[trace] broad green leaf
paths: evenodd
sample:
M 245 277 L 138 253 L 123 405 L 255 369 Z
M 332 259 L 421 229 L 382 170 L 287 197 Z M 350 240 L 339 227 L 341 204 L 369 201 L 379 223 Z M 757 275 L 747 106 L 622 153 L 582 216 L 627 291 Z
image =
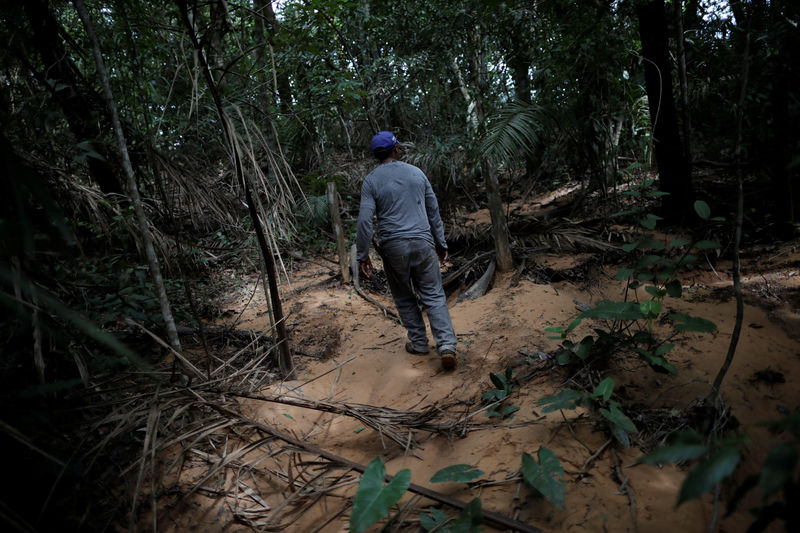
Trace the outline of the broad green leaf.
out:
M 626 280 L 632 276 L 634 272 L 634 269 L 628 268 L 623 268 L 618 271 L 616 276 L 617 280 L 621 281 L 625 281 Z
M 642 313 L 645 317 L 651 318 L 655 318 L 661 313 L 662 307 L 661 302 L 654 300 L 645 301 L 640 303 L 640 309 Z
M 552 504 L 559 509 L 565 509 L 565 485 L 563 479 L 563 467 L 554 453 L 544 446 L 540 446 L 538 453 L 538 464 L 529 453 L 523 453 L 521 470 L 524 480 L 538 491 Z
M 637 248 L 639 243 L 637 242 L 633 242 L 631 243 L 627 243 L 621 246 L 622 250 L 626 252 L 630 252 Z
M 674 298 L 679 298 L 682 294 L 682 283 L 678 280 L 672 280 L 664 285 L 668 295 Z
M 791 481 L 795 468 L 798 462 L 798 452 L 795 446 L 787 443 L 783 443 L 775 446 L 771 449 L 760 472 L 759 483 L 762 499 L 765 500 L 775 493 L 783 488 L 787 483 Z
M 353 509 L 350 515 L 350 533 L 361 533 L 378 521 L 387 516 L 392 506 L 399 501 L 410 485 L 411 473 L 410 469 L 402 469 L 386 486 L 382 485 L 386 475 L 384 463 L 380 457 L 376 457 L 369 464 L 363 474 L 357 490 L 353 505 Z
M 667 196 L 671 193 L 660 191 L 649 191 L 646 196 L 653 198 L 664 197 L 662 196 Z
M 502 418 L 505 418 L 514 413 L 520 410 L 520 407 L 515 405 L 511 405 L 506 407 L 505 407 L 500 414 Z
M 587 358 L 594 343 L 594 338 L 591 336 L 585 336 L 579 344 L 575 345 L 572 351 L 574 352 L 576 356 L 583 360 Z
M 711 490 L 720 482 L 734 471 L 740 460 L 740 454 L 737 448 L 727 447 L 714 452 L 709 458 L 692 469 L 684 481 L 681 487 L 678 501 L 679 505 L 684 502 L 701 496 Z
M 673 365 L 668 362 L 662 357 L 653 355 L 647 350 L 643 348 L 635 348 L 635 351 L 640 354 L 645 361 L 652 367 L 656 367 L 665 369 L 668 372 L 673 375 L 677 375 L 677 369 Z
M 450 533 L 477 533 L 482 530 L 479 526 L 483 521 L 482 506 L 480 498 L 475 498 L 466 505 L 460 514 L 458 519 L 447 525 L 444 531 Z
M 556 361 L 559 365 L 564 366 L 569 365 L 572 361 L 572 352 L 568 350 L 560 350 L 556 355 Z
M 645 287 L 645 291 L 649 294 L 656 298 L 663 298 L 667 293 L 666 289 L 661 289 L 653 285 Z
M 692 264 L 697 260 L 697 256 L 689 254 L 687 254 L 687 255 L 681 258 L 677 261 L 677 265 L 680 266 L 690 265 Z
M 686 314 L 676 313 L 669 316 L 675 323 L 674 327 L 679 331 L 684 332 L 712 332 L 717 330 L 717 326 L 712 322 L 706 319 L 698 317 L 694 317 Z
M 604 300 L 598 303 L 593 309 L 583 312 L 580 316 L 584 318 L 608 319 L 629 320 L 635 320 L 643 318 L 637 302 L 612 302 Z
M 695 243 L 694 247 L 698 249 L 718 249 L 723 247 L 718 241 L 710 240 L 702 240 Z
M 482 476 L 485 473 L 471 465 L 463 464 L 457 464 L 455 465 L 451 465 L 436 472 L 430 480 L 431 483 L 452 482 L 467 483 Z
M 617 426 L 629 433 L 639 433 L 636 427 L 630 419 L 615 405 L 611 405 L 609 410 L 602 408 L 599 410 L 601 414 L 615 426 Z
M 667 343 L 660 346 L 656 349 L 655 354 L 657 356 L 662 356 L 669 352 L 673 349 L 675 345 L 673 344 Z
M 596 398 L 602 396 L 604 401 L 608 401 L 610 398 L 614 388 L 614 380 L 610 377 L 605 379 L 597 386 L 592 395 L 592 397 Z
M 497 389 L 504 390 L 508 390 L 508 384 L 503 376 L 492 372 L 490 374 L 490 379 Z
M 643 269 L 655 264 L 656 264 L 662 259 L 659 255 L 646 255 L 641 257 L 637 263 L 636 266 L 637 269 Z
M 574 330 L 577 326 L 581 324 L 583 318 L 579 317 L 575 319 L 568 325 L 568 326 L 565 332 L 565 333 L 569 333 Z
M 437 509 L 433 508 L 430 511 L 430 516 L 425 514 L 420 514 L 420 524 L 427 532 L 441 526 L 444 522 L 448 520 L 448 516 L 443 512 Z M 440 528 L 436 531 L 445 531 Z
M 545 413 L 565 409 L 576 409 L 578 402 L 584 398 L 584 394 L 580 392 L 570 389 L 564 389 L 554 395 L 543 398 L 536 401 L 536 405 L 545 405 L 541 412 Z
M 689 244 L 689 241 L 682 239 L 679 238 L 674 240 L 669 243 L 669 248 L 681 247 L 686 245 Z
M 694 204 L 695 211 L 702 219 L 706 220 L 710 217 L 711 211 L 710 207 L 706 202 L 701 200 L 697 200 Z
M 664 242 L 650 239 L 644 241 L 640 244 L 640 248 L 644 249 L 661 250 L 665 250 L 666 246 Z
M 648 229 L 652 230 L 656 227 L 658 220 L 662 220 L 662 217 L 657 216 L 652 214 L 647 214 L 644 219 L 640 220 L 640 225 Z
M 661 447 L 642 457 L 636 460 L 637 463 L 653 464 L 662 463 L 676 463 L 693 460 L 702 456 L 708 451 L 708 447 L 701 442 L 689 440 L 683 441 L 677 438 L 677 442 Z

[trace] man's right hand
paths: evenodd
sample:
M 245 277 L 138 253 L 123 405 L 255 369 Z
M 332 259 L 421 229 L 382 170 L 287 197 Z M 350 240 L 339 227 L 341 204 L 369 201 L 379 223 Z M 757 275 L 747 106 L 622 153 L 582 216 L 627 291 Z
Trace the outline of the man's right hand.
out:
M 362 262 L 359 262 L 359 269 L 361 273 L 365 278 L 369 279 L 371 276 L 371 272 L 373 268 L 370 257 L 366 260 Z
M 448 250 L 446 249 L 437 247 L 436 251 L 441 265 L 444 265 L 448 257 Z

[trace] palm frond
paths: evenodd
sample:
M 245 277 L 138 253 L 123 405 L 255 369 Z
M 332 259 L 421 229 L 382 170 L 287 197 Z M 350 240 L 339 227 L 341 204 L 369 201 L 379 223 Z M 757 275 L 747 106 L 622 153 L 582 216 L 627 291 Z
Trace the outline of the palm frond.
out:
M 518 101 L 514 101 L 509 103 L 500 110 L 496 116 L 490 119 L 480 144 L 479 149 L 481 156 L 499 162 L 510 163 L 533 151 L 541 142 L 542 132 L 552 120 L 542 107 L 537 105 Z

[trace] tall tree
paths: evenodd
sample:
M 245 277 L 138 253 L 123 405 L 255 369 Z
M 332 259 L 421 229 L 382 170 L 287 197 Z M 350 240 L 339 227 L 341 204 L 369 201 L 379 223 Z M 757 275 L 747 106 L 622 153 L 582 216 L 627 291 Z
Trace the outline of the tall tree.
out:
M 662 208 L 665 219 L 678 220 L 691 213 L 692 205 L 694 200 L 689 166 L 683 149 L 672 88 L 672 71 L 669 53 L 665 6 L 663 0 L 650 0 L 638 6 L 637 12 L 644 64 L 645 77 L 648 102 L 653 130 L 653 144 L 659 175 L 660 190 L 669 194 L 663 199 Z

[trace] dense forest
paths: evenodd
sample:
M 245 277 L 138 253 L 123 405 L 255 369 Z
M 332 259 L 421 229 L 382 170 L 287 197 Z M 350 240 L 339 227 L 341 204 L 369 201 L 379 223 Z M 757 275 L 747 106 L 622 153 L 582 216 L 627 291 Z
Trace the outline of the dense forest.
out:
M 563 317 L 548 331 L 558 342 L 546 364 L 569 376 L 570 389 L 531 397 L 545 413 L 584 409 L 611 443 L 588 447 L 595 458 L 614 448 L 647 462 L 697 464 L 680 499 L 729 497 L 731 510 L 760 481 L 765 500 L 757 506 L 755 527 L 797 527 L 797 511 L 788 504 L 800 494 L 800 413 L 796 397 L 788 397 L 773 428 L 782 435 L 759 473 L 730 481 L 746 444 L 724 403 L 724 380 L 743 320 L 737 319 L 725 363 L 700 402 L 686 408 L 681 431 L 647 434 L 618 380 L 609 353 L 626 353 L 660 376 L 678 373 L 666 356 L 673 346 L 655 333 L 667 320 L 667 299 L 687 295 L 680 275 L 696 261 L 730 274 L 729 292 L 742 315 L 741 250 L 755 245 L 771 251 L 798 244 L 800 224 L 800 3 L 790 0 L 493 0 L 377 2 L 370 0 L 153 0 L 25 0 L 0 6 L 0 177 L 0 301 L 3 305 L 0 438 L 10 463 L 0 497 L 1 520 L 16 531 L 168 530 L 158 520 L 160 510 L 203 490 L 229 464 L 224 452 L 197 487 L 182 485 L 173 465 L 202 442 L 241 439 L 248 451 L 286 436 L 248 417 L 243 401 L 274 382 L 297 379 L 308 358 L 299 340 L 315 326 L 287 306 L 287 298 L 317 284 L 382 300 L 380 280 L 352 287 L 342 244 L 353 244 L 361 181 L 374 165 L 368 141 L 379 130 L 391 130 L 401 140 L 404 159 L 423 169 L 439 199 L 454 262 L 447 292 L 452 296 L 480 278 L 488 261 L 509 280 L 574 281 L 575 271 L 535 266 L 536 253 L 591 253 L 583 272 L 608 264 L 624 265 L 615 278 L 639 297 L 581 307 L 578 321 Z M 352 531 L 363 531 L 392 512 L 386 530 L 474 531 L 481 511 L 470 503 L 450 522 L 395 505 L 407 488 L 400 472 L 382 489 L 384 464 L 370 463 L 363 476 L 376 484 L 376 515 L 360 516 L 368 490 L 345 493 Z M 356 419 L 401 450 L 414 432 L 450 432 L 463 425 L 416 420 L 421 412 L 317 402 L 312 408 Z M 523 455 L 521 473 L 533 494 L 563 510 L 564 486 L 558 450 L 541 447 L 537 460 Z M 515 416 L 506 399 L 525 389 L 524 370 L 496 367 L 487 390 L 471 391 L 493 405 L 498 421 Z M 239 314 L 222 303 L 246 281 L 256 284 L 268 321 L 261 332 L 224 319 Z M 264 521 L 236 512 L 225 530 L 322 530 L 336 523 L 286 526 L 286 514 Z M 671 321 L 682 334 L 713 332 L 716 326 L 700 317 L 676 314 Z M 535 197 L 567 189 L 565 199 L 531 215 L 524 207 Z M 316 263 L 324 268 L 303 287 L 289 283 L 294 271 Z M 522 519 L 507 521 L 484 512 L 488 528 L 525 530 Z M 615 322 L 579 340 L 572 333 L 591 319 Z M 449 480 L 472 483 L 474 471 L 454 469 Z M 287 486 L 304 470 L 289 455 Z M 482 231 L 464 221 L 479 211 L 486 214 Z M 529 531 L 560 528 L 528 517 Z M 306 444 L 294 436 L 282 441 L 295 450 Z M 390 321 L 391 303 L 380 313 L 376 320 Z

